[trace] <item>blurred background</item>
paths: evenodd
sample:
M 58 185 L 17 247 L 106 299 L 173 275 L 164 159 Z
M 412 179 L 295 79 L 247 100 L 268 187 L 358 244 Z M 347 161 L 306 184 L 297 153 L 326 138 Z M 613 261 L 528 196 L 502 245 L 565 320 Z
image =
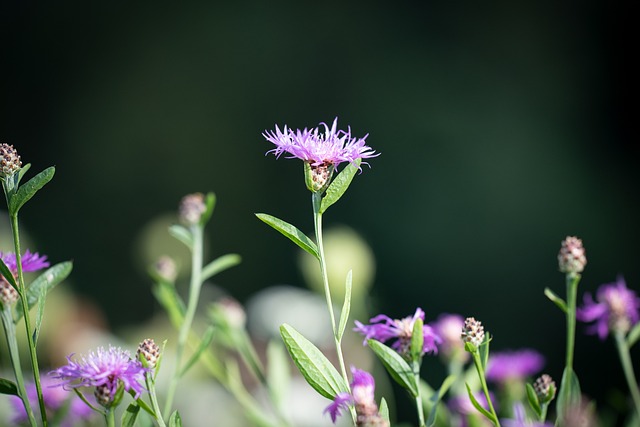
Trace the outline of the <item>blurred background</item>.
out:
M 335 119 L 381 153 L 357 176 L 346 196 L 325 215 L 326 228 L 345 226 L 367 260 L 354 261 L 354 276 L 369 274 L 358 303 L 366 317 L 381 312 L 403 318 L 422 306 L 428 322 L 445 312 L 477 317 L 495 337 L 492 349 L 535 348 L 547 357 L 546 371 L 559 380 L 564 360 L 564 317 L 543 295 L 545 286 L 564 296 L 564 276 L 557 271 L 557 252 L 565 235 L 582 237 L 589 261 L 579 291 L 592 291 L 623 273 L 630 288 L 640 290 L 638 174 L 638 147 L 631 131 L 630 15 L 627 3 L 594 2 L 330 2 L 314 5 L 298 2 L 175 3 L 7 2 L 0 4 L 2 76 L 0 83 L 0 140 L 14 145 L 33 173 L 55 164 L 57 176 L 21 213 L 21 226 L 28 235 L 31 250 L 47 254 L 53 263 L 73 259 L 75 270 L 59 291 L 80 301 L 78 318 L 122 337 L 159 314 L 146 270 L 173 242 L 166 232 L 183 194 L 214 191 L 219 201 L 207 234 L 210 259 L 230 251 L 242 255 L 243 264 L 215 278 L 218 289 L 246 304 L 260 291 L 279 284 L 308 289 L 311 283 L 296 247 L 255 218 L 254 212 L 271 213 L 312 234 L 310 195 L 304 186 L 301 162 L 264 155 L 271 147 L 260 134 L 275 126 L 308 127 Z M 612 344 L 583 334 L 584 325 L 578 325 L 575 369 L 586 392 L 605 408 L 617 390 L 627 391 Z M 0 234 L 2 251 L 12 247 L 5 225 Z M 593 374 L 593 363 L 608 367 L 606 377 Z M 434 384 L 443 378 L 434 366 Z

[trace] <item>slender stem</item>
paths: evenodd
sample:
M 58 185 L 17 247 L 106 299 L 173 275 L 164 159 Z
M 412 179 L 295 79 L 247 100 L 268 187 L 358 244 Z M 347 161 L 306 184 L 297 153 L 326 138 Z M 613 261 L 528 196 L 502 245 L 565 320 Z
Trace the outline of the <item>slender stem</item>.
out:
M 567 318 L 567 331 L 566 354 L 566 361 L 565 366 L 568 368 L 573 369 L 573 363 L 575 340 L 576 316 L 577 287 L 580 280 L 580 274 L 566 274 L 567 305 L 566 320 Z
M 156 415 L 155 419 L 160 427 L 167 427 L 163 419 L 162 413 L 159 406 L 156 394 L 155 385 L 155 381 L 152 376 L 153 374 L 148 371 L 145 375 L 145 381 L 148 391 L 152 405 L 152 407 Z
M 179 332 L 174 373 L 170 383 L 165 404 L 164 412 L 164 416 L 168 417 L 172 408 L 173 400 L 179 379 L 182 373 L 182 360 L 189 335 L 195 314 L 202 283 L 201 274 L 202 270 L 203 246 L 203 229 L 201 225 L 197 224 L 190 227 L 193 239 L 191 277 L 187 307 L 184 319 Z
M 640 421 L 640 392 L 638 388 L 638 384 L 636 380 L 628 346 L 627 345 L 624 334 L 620 331 L 615 331 L 615 339 L 620 359 L 624 372 L 634 403 L 638 418 Z
M 31 322 L 29 314 L 29 308 L 28 304 L 21 260 L 21 253 L 19 233 L 18 218 L 16 213 L 11 215 L 11 224 L 13 235 L 16 260 L 18 291 L 20 298 L 29 350 L 30 358 L 39 405 L 41 418 L 43 423 L 43 427 L 47 427 L 48 424 L 45 405 L 42 392 L 36 348 L 31 329 Z
M 482 387 L 484 393 L 493 419 L 492 421 L 496 427 L 500 427 L 500 423 L 492 403 L 492 401 L 489 393 L 484 371 L 480 359 L 480 353 L 476 351 L 472 353 L 474 362 Z
M 541 412 L 539 418 L 539 422 L 540 420 L 543 424 L 546 420 L 548 408 L 548 403 L 542 403 L 541 406 Z
M 11 310 L 8 306 L 1 310 L 2 321 L 9 350 L 9 353 L 16 380 L 19 396 L 22 401 L 31 426 L 37 426 L 36 420 L 27 394 L 21 366 L 18 346 L 16 336 L 15 325 L 11 314 Z
M 312 201 L 314 216 L 314 226 L 319 256 L 319 260 L 323 283 L 327 306 L 329 312 L 336 351 L 342 375 L 349 392 L 350 392 L 349 380 L 347 374 L 341 347 L 341 343 L 338 337 L 338 333 L 329 284 L 325 257 L 324 252 L 322 234 L 322 214 L 320 213 L 321 199 L 321 195 L 319 191 L 312 193 Z M 356 419 L 356 415 L 355 410 L 351 410 L 353 420 L 355 425 Z
M 108 408 L 105 413 L 105 419 L 107 427 L 115 427 L 115 412 L 112 408 Z
M 423 403 L 421 395 L 420 378 L 420 361 L 412 361 L 412 368 L 415 380 L 416 380 L 418 394 L 415 399 L 416 403 L 419 421 L 419 427 L 426 427 L 424 415 Z

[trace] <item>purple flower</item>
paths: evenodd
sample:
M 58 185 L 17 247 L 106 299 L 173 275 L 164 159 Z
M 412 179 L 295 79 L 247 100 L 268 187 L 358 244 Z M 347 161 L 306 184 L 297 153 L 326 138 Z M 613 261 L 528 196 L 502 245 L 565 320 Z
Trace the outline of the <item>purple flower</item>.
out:
M 513 405 L 513 410 L 515 419 L 501 419 L 501 425 L 505 427 L 551 427 L 554 425 L 552 423 L 548 423 L 532 422 L 527 420 L 524 406 L 519 401 Z
M 324 133 L 317 128 L 292 130 L 285 125 L 282 132 L 277 125 L 275 131 L 265 131 L 263 135 L 267 141 L 271 142 L 277 146 L 266 153 L 273 153 L 278 157 L 285 152 L 289 154 L 289 158 L 297 158 L 309 163 L 311 166 L 332 165 L 337 167 L 340 163 L 345 162 L 355 163 L 359 159 L 366 159 L 380 155 L 365 144 L 368 134 L 361 138 L 352 137 L 350 126 L 347 131 L 337 130 L 337 117 L 330 128 L 326 123 L 320 123 L 324 128 Z
M 66 404 L 67 400 L 71 399 L 67 412 L 59 424 L 62 427 L 71 427 L 81 421 L 90 419 L 94 413 L 92 409 L 79 399 L 75 399 L 73 394 L 62 388 L 53 386 L 53 379 L 42 376 L 41 380 L 43 397 L 49 420 L 53 418 L 58 411 Z M 15 396 L 11 400 L 14 411 L 13 423 L 17 424 L 28 423 L 28 417 L 21 399 Z M 34 383 L 30 383 L 26 387 L 27 396 L 35 412 L 36 417 L 39 417 L 39 409 L 38 404 L 37 391 Z
M 584 300 L 584 307 L 577 309 L 576 316 L 579 321 L 596 323 L 586 330 L 589 333 L 596 333 L 602 341 L 606 338 L 610 331 L 620 331 L 625 333 L 629 331 L 631 327 L 639 321 L 640 300 L 634 291 L 628 289 L 623 277 L 619 276 L 616 282 L 605 284 L 600 286 L 597 292 L 595 302 L 590 293 L 585 293 Z
M 21 259 L 22 268 L 23 272 L 30 272 L 39 270 L 50 266 L 46 255 L 41 256 L 37 253 L 32 253 L 27 249 Z M 17 274 L 17 266 L 15 253 L 9 252 L 4 253 L 0 252 L 0 257 L 2 260 L 12 273 Z
M 101 347 L 87 356 L 83 356 L 79 362 L 72 361 L 73 354 L 66 358 L 69 363 L 51 372 L 53 378 L 64 380 L 60 385 L 73 388 L 80 387 L 96 387 L 95 395 L 99 403 L 106 406 L 111 403 L 119 386 L 123 387 L 125 391 L 133 390 L 137 399 L 144 389 L 141 383 L 144 379 L 144 373 L 148 370 L 142 366 L 141 362 L 137 360 L 132 360 L 128 352 L 110 345 L 108 351 Z
M 374 395 L 375 389 L 375 382 L 373 377 L 370 373 L 351 367 L 352 381 L 350 384 L 351 390 L 351 394 L 345 392 L 337 394 L 333 401 L 324 411 L 324 413 L 329 413 L 333 423 L 335 423 L 337 418 L 341 414 L 343 410 L 348 410 L 349 405 L 354 405 L 357 416 L 357 425 L 373 425 L 388 426 L 384 420 L 380 417 Z
M 475 414 L 479 413 L 473 404 L 471 400 L 467 394 L 463 394 L 454 397 L 449 400 L 448 405 L 451 411 L 462 415 L 466 415 Z M 487 410 L 489 410 L 488 402 L 484 393 L 480 391 L 477 391 L 473 393 L 475 399 L 481 406 Z M 492 392 L 489 393 L 492 402 L 496 400 Z
M 464 343 L 461 339 L 461 331 L 465 325 L 464 319 L 461 315 L 455 314 L 441 314 L 436 321 L 431 323 L 431 325 L 436 335 L 442 339 L 442 344 L 438 347 L 442 355 L 448 360 L 455 359 L 463 362 L 468 359 L 470 353 L 464 352 Z
M 543 356 L 535 350 L 529 349 L 521 349 L 523 350 L 499 352 L 492 353 L 489 358 L 486 373 L 486 379 L 502 383 L 511 380 L 522 380 L 540 371 L 544 365 L 545 361 Z
M 356 326 L 355 331 L 365 336 L 363 344 L 366 345 L 368 339 L 374 339 L 381 342 L 394 341 L 391 347 L 403 355 L 408 354 L 415 322 L 418 318 L 424 320 L 425 314 L 421 308 L 417 308 L 414 315 L 400 319 L 393 319 L 383 314 L 381 314 L 370 319 L 371 325 L 365 325 L 358 321 L 355 321 Z M 431 326 L 427 325 L 423 325 L 423 345 L 422 354 L 430 352 L 437 353 L 438 346 L 442 341 L 441 337 L 436 334 Z

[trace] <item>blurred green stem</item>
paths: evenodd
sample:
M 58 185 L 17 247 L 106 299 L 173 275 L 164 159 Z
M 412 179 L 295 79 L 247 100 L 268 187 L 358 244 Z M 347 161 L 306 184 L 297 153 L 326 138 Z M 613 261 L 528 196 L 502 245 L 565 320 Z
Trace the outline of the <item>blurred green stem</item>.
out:
M 426 427 L 424 415 L 424 411 L 422 398 L 421 393 L 421 387 L 417 386 L 418 394 L 415 399 L 416 403 L 419 421 L 419 427 Z M 420 362 L 414 360 L 412 363 L 412 368 L 416 383 L 416 384 L 420 385 Z
M 623 332 L 619 331 L 615 331 L 615 339 L 621 363 L 623 368 L 627 383 L 629 387 L 637 414 L 638 420 L 640 420 L 640 393 L 635 376 L 628 346 Z
M 112 408 L 108 408 L 105 413 L 105 420 L 107 427 L 115 427 L 115 412 Z
M 165 403 L 164 416 L 169 418 L 178 382 L 180 378 L 182 370 L 182 360 L 189 335 L 195 314 L 201 288 L 202 282 L 201 278 L 203 253 L 203 225 L 197 224 L 190 227 L 193 239 L 192 256 L 192 266 L 188 302 L 184 318 L 179 332 L 174 373 L 171 380 L 167 394 L 167 399 Z
M 579 274 L 574 274 L 568 273 L 566 277 L 567 307 L 566 315 L 567 323 L 566 361 L 565 366 L 567 368 L 573 369 L 573 363 L 575 340 L 576 316 L 577 287 L 581 277 Z
M 483 391 L 489 407 L 489 409 L 493 419 L 491 420 L 496 427 L 500 427 L 500 423 L 495 410 L 493 406 L 491 396 L 490 396 L 485 376 L 485 374 L 480 358 L 480 353 L 477 351 L 472 352 L 473 359 L 481 384 Z

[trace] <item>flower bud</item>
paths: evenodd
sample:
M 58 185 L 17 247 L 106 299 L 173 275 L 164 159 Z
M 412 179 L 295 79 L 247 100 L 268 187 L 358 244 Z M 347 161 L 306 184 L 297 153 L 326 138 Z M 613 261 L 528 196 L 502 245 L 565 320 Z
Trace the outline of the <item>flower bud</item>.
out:
M 19 297 L 18 293 L 5 278 L 0 275 L 0 302 L 5 306 L 10 306 L 14 305 L 17 301 Z
M 204 195 L 201 193 L 193 193 L 182 198 L 179 208 L 179 215 L 180 221 L 187 225 L 195 225 L 199 223 L 202 216 L 206 210 Z
M 143 363 L 143 366 L 153 369 L 156 365 L 160 357 L 160 349 L 153 339 L 146 339 L 139 344 L 136 354 L 137 359 Z
M 0 146 L 0 177 L 8 177 L 14 175 L 22 167 L 22 163 L 19 156 L 17 152 L 12 145 L 2 143 Z
M 211 311 L 214 321 L 225 324 L 233 329 L 243 329 L 246 323 L 246 313 L 242 305 L 234 299 L 229 297 L 223 297 L 213 304 Z
M 476 347 L 480 346 L 484 340 L 485 333 L 481 322 L 472 317 L 470 317 L 465 319 L 464 327 L 462 330 L 461 337 L 464 342 L 471 344 Z
M 178 272 L 177 267 L 175 261 L 171 257 L 167 256 L 161 256 L 156 262 L 154 268 L 159 277 L 169 282 L 175 282 Z
M 548 403 L 555 397 L 556 391 L 556 384 L 549 375 L 544 374 L 539 377 L 535 380 L 533 387 L 536 394 L 540 402 Z
M 106 384 L 98 386 L 96 386 L 94 393 L 97 402 L 104 407 L 109 407 L 112 402 L 114 397 L 112 390 L 110 386 Z
M 559 270 L 564 273 L 573 274 L 581 273 L 584 269 L 587 262 L 583 245 L 582 240 L 575 237 L 568 236 L 561 244 L 561 248 L 558 256 Z

